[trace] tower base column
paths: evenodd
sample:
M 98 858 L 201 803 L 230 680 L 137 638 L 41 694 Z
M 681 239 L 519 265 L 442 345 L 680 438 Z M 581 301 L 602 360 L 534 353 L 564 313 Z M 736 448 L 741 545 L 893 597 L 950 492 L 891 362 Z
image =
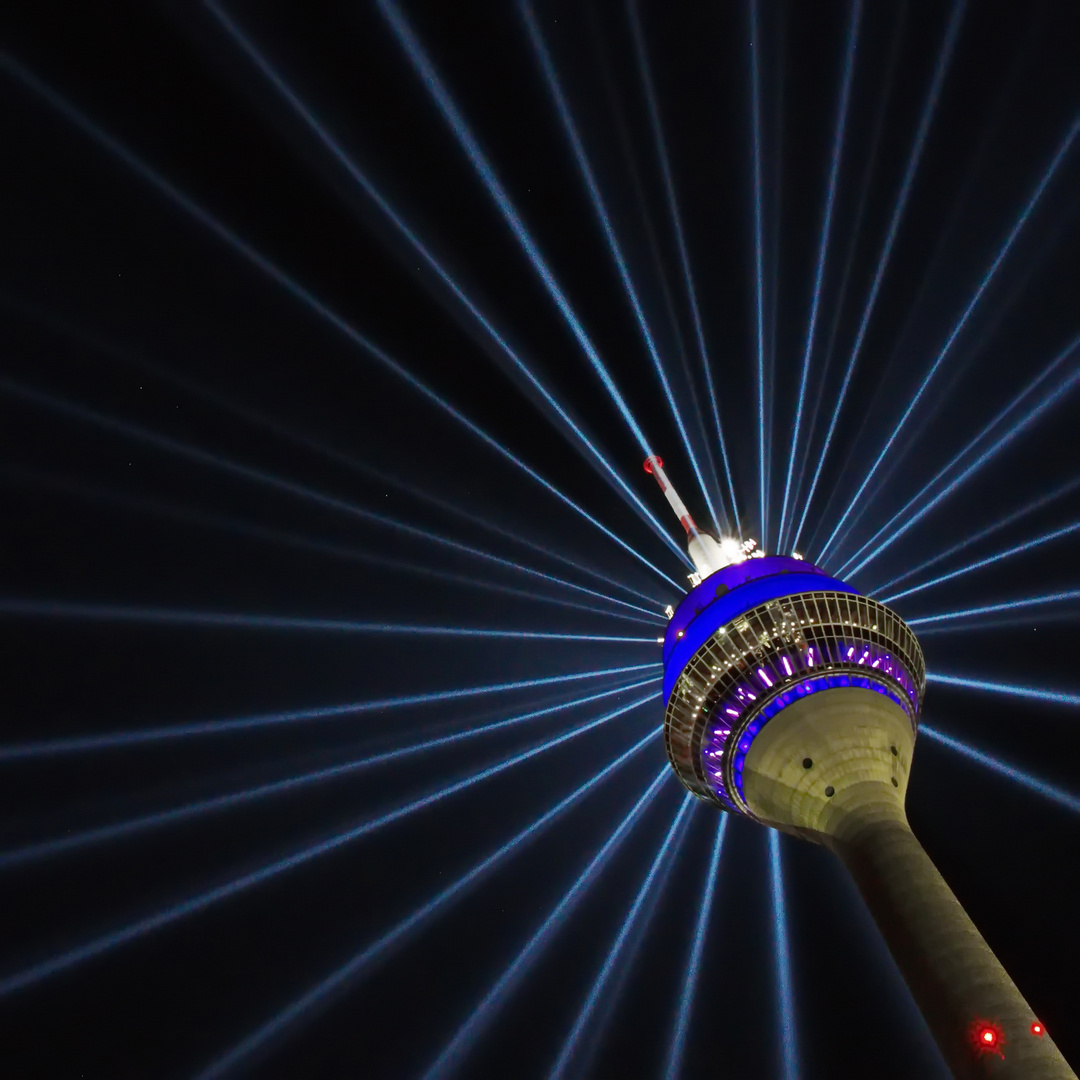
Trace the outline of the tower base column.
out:
M 856 883 L 952 1071 L 957 1080 L 1078 1080 L 1073 1072 L 913 834 L 900 808 L 895 815 L 881 813 L 884 807 L 880 802 L 872 813 L 848 815 L 834 834 L 821 836 L 821 841 L 838 855 Z

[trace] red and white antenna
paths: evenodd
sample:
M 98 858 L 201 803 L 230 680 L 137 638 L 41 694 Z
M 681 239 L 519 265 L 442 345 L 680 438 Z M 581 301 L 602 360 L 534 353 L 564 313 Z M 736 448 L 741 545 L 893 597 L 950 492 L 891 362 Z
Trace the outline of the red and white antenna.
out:
M 693 579 L 704 578 L 727 566 L 744 561 L 756 544 L 751 540 L 744 544 L 734 538 L 724 538 L 719 543 L 710 535 L 701 531 L 664 472 L 662 459 L 656 455 L 650 455 L 644 462 L 645 471 L 654 476 L 671 507 L 686 531 L 688 539 L 688 552 L 697 572 Z
M 685 529 L 689 539 L 701 535 L 692 517 L 668 479 L 664 471 L 662 459 L 656 455 L 651 455 L 644 461 L 644 468 L 646 472 L 654 476 L 661 490 Z

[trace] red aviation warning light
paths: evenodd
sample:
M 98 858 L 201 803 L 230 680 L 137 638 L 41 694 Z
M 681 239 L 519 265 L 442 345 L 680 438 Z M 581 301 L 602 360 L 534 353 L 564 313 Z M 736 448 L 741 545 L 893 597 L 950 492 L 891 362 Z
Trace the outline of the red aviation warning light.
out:
M 1006 1041 L 1003 1029 L 998 1023 L 981 1020 L 975 1020 L 971 1026 L 971 1037 L 976 1053 L 981 1056 L 989 1053 L 993 1053 L 1004 1059 L 1004 1046 Z
M 1042 1037 L 1045 1033 L 1045 1029 L 1040 1022 L 1036 1021 L 1031 1024 L 1031 1030 L 1032 1034 L 1038 1037 Z

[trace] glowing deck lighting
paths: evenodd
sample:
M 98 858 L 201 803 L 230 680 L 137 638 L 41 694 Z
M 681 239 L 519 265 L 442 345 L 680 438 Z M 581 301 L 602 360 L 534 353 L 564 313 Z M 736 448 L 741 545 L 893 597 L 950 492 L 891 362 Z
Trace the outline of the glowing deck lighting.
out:
M 1069 793 L 1036 777 L 1029 773 L 975 748 L 923 723 L 920 727 L 920 733 L 1000 775 L 1033 791 L 1076 813 L 1080 813 L 1080 797 Z M 1075 703 L 1080 702 L 1080 695 L 1076 695 Z
M 641 664 L 496 684 L 492 684 L 272 713 L 231 719 L 204 721 L 137 730 L 58 738 L 34 742 L 0 745 L 0 762 L 137 745 L 188 737 L 232 733 L 284 724 L 329 719 L 410 706 L 423 705 L 559 684 L 585 679 L 632 673 L 661 667 L 658 662 Z M 618 692 L 617 688 L 594 696 L 599 697 Z
M 0 871 L 63 853 L 122 838 L 288 793 L 355 773 L 490 733 L 542 716 L 566 710 L 626 691 L 634 690 L 658 681 L 657 677 L 522 714 L 363 758 L 351 760 L 313 771 L 115 823 L 0 852 Z
M 922 625 L 968 618 L 974 616 L 1004 611 L 1018 610 L 1046 604 L 1062 602 L 1080 598 L 1080 590 L 1069 590 L 1049 594 L 937 614 L 905 620 L 910 625 Z
M 779 833 L 771 828 L 768 832 L 771 894 L 773 912 L 778 986 L 778 998 L 784 1080 L 799 1080 L 795 1025 L 794 998 L 790 960 L 790 951 L 784 893 Z
M 793 671 L 789 660 L 787 656 L 783 656 L 781 659 L 782 666 L 784 667 L 785 673 L 789 676 L 793 675 Z
M 692 1007 L 712 908 L 723 842 L 729 815 L 718 815 L 716 837 L 707 874 L 693 942 L 689 958 L 664 1074 L 665 1080 L 679 1080 L 691 1015 Z
M 498 331 L 430 252 L 419 238 L 295 93 L 261 54 L 234 21 L 212 0 L 204 0 L 205 5 L 259 69 L 368 195 L 423 260 L 483 327 L 507 357 L 552 408 L 560 420 L 597 461 L 640 513 L 644 509 L 610 463 Z
M 998 271 L 1060 165 L 1067 155 L 1080 128 L 1080 116 L 1077 116 L 1040 181 L 1008 235 L 957 322 L 951 331 L 925 377 L 842 515 L 821 550 L 821 557 L 825 556 L 833 540 L 863 494 L 935 375 L 946 358 L 975 308 Z
M 882 598 L 882 603 L 890 603 L 902 597 L 910 595 L 986 566 L 998 563 L 1000 560 L 1052 541 L 1062 536 L 1069 535 L 1080 529 L 1080 522 L 1076 522 L 1050 532 L 966 565 L 957 569 L 901 591 Z
M 824 278 L 836 191 L 845 134 L 856 47 L 862 10 L 861 0 L 855 0 L 850 14 L 840 97 L 834 134 L 826 198 L 816 265 L 814 286 L 796 402 L 795 418 L 785 482 L 778 535 L 778 548 L 784 551 L 790 495 L 802 421 L 806 390 L 814 344 L 820 299 Z
M 816 490 L 871 318 L 923 151 L 927 135 L 965 11 L 965 0 L 955 0 L 911 151 L 890 221 L 885 241 L 876 266 L 870 290 L 841 385 L 799 522 L 791 542 L 792 546 L 797 545 Z
M 758 668 L 757 674 L 767 687 L 772 687 L 773 682 L 763 668 Z
M 656 796 L 670 775 L 670 769 L 664 767 L 560 901 L 503 973 L 423 1075 L 422 1080 L 433 1080 L 450 1075 L 461 1063 L 468 1050 L 536 961 L 557 930 L 608 862 L 633 825 Z
M 931 672 L 927 674 L 927 682 L 936 683 L 1030 699 L 1068 705 L 1080 705 L 1080 693 L 1041 689 Z
M 659 732 L 654 730 L 531 824 L 422 906 L 377 939 L 199 1073 L 195 1080 L 212 1080 L 229 1072 L 236 1064 L 273 1038 L 277 1037 L 335 991 L 353 981 L 386 955 L 390 949 L 421 928 L 431 919 L 528 841 L 537 835 L 655 738 Z M 659 783 L 655 782 L 615 832 L 625 828 L 652 794 L 659 789 Z
M 644 343 L 660 382 L 685 448 L 712 517 L 719 520 L 709 494 L 711 486 L 705 481 L 693 450 L 680 412 L 676 403 L 654 338 L 645 315 L 597 182 L 558 79 L 555 69 L 530 3 L 526 0 L 519 0 L 518 7 L 550 94 L 571 147 L 575 160 L 620 279 L 633 311 Z
M 1058 403 L 1080 383 L 1080 372 L 1075 371 L 1028 411 L 1011 422 L 1006 432 L 979 455 L 938 493 L 928 498 L 930 488 L 974 449 L 994 428 L 1007 419 L 1014 408 L 1080 347 L 1080 335 L 1077 335 L 1025 389 L 987 424 L 945 467 L 842 566 L 839 572 L 843 573 L 898 520 L 904 521 L 850 570 L 849 575 L 858 572 L 908 531 L 971 476 L 985 465 L 1023 433 L 1049 409 Z
M 116 930 L 99 936 L 24 969 L 0 978 L 0 997 L 8 995 L 143 936 L 188 915 L 203 911 L 219 901 L 233 897 L 282 873 L 307 864 L 314 859 L 436 803 L 537 755 L 564 743 L 656 698 L 655 693 L 647 696 L 429 794 L 381 815 L 363 821 L 353 827 L 201 893 L 195 895 Z
M 262 630 L 403 635 L 612 642 L 655 645 L 654 638 L 517 630 L 381 623 L 334 619 L 200 611 L 11 598 L 0 598 L 0 616 L 14 616 L 114 622 L 136 622 L 182 626 L 229 627 Z
M 730 494 L 732 509 L 736 518 L 734 486 L 720 420 L 718 405 L 693 277 L 662 125 L 637 4 L 631 1 L 627 7 L 635 58 L 644 93 L 654 143 L 680 261 L 698 348 L 699 357 L 705 376 Z M 709 488 L 700 471 L 658 355 L 654 354 L 653 360 L 695 474 L 703 491 L 710 514 L 718 528 L 720 520 L 709 497 Z
M 676 588 L 681 587 L 676 582 L 462 413 L 418 378 L 410 373 L 380 348 L 293 278 L 254 248 L 102 128 L 93 122 L 7 53 L 0 51 L 0 67 L 80 130 L 85 135 L 106 149 L 167 198 L 187 213 L 362 350 L 463 426 L 490 448 L 512 463 L 634 557 Z M 618 478 L 629 497 L 651 521 L 658 535 L 682 557 L 682 552 L 628 486 Z
M 612 945 L 594 983 L 549 1075 L 549 1080 L 561 1080 L 585 1029 L 609 981 L 639 915 L 669 855 L 673 854 L 684 835 L 680 831 L 695 799 L 687 792 Z
M 759 27 L 757 0 L 751 0 L 750 15 L 751 104 L 752 108 L 751 126 L 754 194 L 753 201 L 755 280 L 755 323 L 758 435 L 759 502 L 762 547 L 768 547 L 768 477 L 766 463 L 765 351 L 762 196 L 762 174 L 760 120 L 760 79 L 758 55 Z

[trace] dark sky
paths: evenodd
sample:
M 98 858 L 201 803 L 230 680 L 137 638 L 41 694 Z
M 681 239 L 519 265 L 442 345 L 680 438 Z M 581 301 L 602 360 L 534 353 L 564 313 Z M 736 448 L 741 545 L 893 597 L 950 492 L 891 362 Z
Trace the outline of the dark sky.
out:
M 229 720 L 658 663 L 663 605 L 679 600 L 678 526 L 641 464 L 644 452 L 376 4 L 229 2 L 223 7 L 342 155 L 338 159 L 205 6 L 197 3 L 73 5 L 36 0 L 4 11 L 0 77 L 0 478 L 5 508 L 0 553 L 5 698 L 0 751 L 0 1049 L 4 1075 L 47 1080 L 193 1077 L 501 846 L 662 722 L 660 698 L 268 880 L 77 960 L 75 951 L 523 752 L 652 692 L 659 666 L 505 691 L 215 732 Z M 1076 355 L 1028 388 L 1080 331 L 1080 135 L 1080 10 L 1070 3 L 968 3 L 931 112 L 926 105 L 955 8 L 930 1 L 863 4 L 794 472 L 800 512 L 841 390 L 845 394 L 798 547 L 834 572 L 886 524 L 902 524 L 982 454 L 987 460 L 851 581 L 865 592 L 1016 514 L 1017 518 L 908 580 L 913 585 L 1078 521 Z M 830 2 L 758 5 L 761 288 L 756 281 L 750 6 L 642 2 L 637 9 L 704 341 L 704 363 L 627 8 L 620 3 L 536 3 L 535 12 L 713 504 L 731 513 L 704 367 L 714 385 L 744 533 L 777 550 L 852 7 Z M 420 1077 L 665 764 L 658 738 L 439 914 L 240 1063 L 234 1074 L 267 1077 Z M 704 527 L 710 513 L 515 4 L 409 3 L 401 8 L 645 438 Z M 1067 884 L 1080 837 L 1077 812 L 924 738 L 907 802 L 912 827 L 1068 1058 L 1079 1063 L 1076 904 Z M 936 1050 L 853 888 L 823 849 L 782 841 L 801 1077 L 942 1077 Z M 1062 693 L 1060 703 L 930 683 L 923 718 L 937 729 L 1067 792 L 1079 793 L 1075 598 L 916 626 L 932 673 Z M 781 1077 L 766 833 L 738 819 L 727 830 L 682 1076 Z M 681 801 L 672 777 L 463 1061 L 459 1076 L 547 1077 Z M 718 819 L 697 808 L 573 1056 L 567 1076 L 662 1076 Z M 896 601 L 910 619 L 1077 589 L 1073 533 Z M 273 795 L 29 857 L 24 850 L 611 690 L 513 727 Z M 636 558 L 475 434 L 476 427 L 626 543 Z M 55 741 L 197 725 L 200 733 L 89 747 Z M 191 613 L 329 620 L 337 626 L 209 624 Z M 416 634 L 408 626 L 580 635 L 580 639 Z M 768 515 L 760 501 L 758 348 L 762 353 Z M 929 118 L 886 263 L 881 257 L 925 115 Z M 665 544 L 600 461 L 663 523 Z M 440 281 L 398 227 L 408 228 L 453 284 Z M 894 433 L 837 541 L 829 538 Z M 549 400 L 507 358 L 513 352 Z

